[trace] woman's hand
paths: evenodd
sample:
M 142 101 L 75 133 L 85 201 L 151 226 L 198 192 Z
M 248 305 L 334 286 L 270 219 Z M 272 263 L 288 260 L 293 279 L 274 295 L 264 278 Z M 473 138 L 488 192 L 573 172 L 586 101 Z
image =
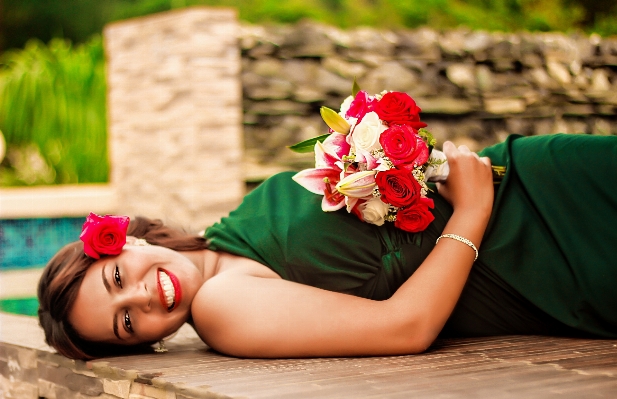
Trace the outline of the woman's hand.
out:
M 484 157 L 480 158 L 476 153 L 470 151 L 467 146 L 462 145 L 457 148 L 452 142 L 446 141 L 443 145 L 443 151 L 447 157 L 449 165 L 450 171 L 446 182 L 437 184 L 438 191 L 453 207 L 455 211 L 478 211 L 489 216 L 492 208 L 494 194 L 494 190 L 492 178 L 491 161 L 488 157 Z

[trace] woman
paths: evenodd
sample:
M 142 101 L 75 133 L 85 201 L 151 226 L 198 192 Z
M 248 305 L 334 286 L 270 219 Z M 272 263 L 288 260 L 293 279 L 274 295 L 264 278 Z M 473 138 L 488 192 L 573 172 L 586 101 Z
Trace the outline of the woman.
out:
M 319 198 L 291 181 L 291 174 L 280 174 L 268 180 L 246 197 L 241 207 L 207 230 L 204 238 L 186 235 L 142 218 L 130 226 L 128 241 L 118 256 L 103 256 L 98 261 L 85 255 L 80 241 L 66 246 L 49 262 L 39 285 L 40 319 L 49 344 L 68 357 L 87 358 L 125 352 L 130 347 L 153 343 L 176 331 L 184 322 L 190 322 L 207 345 L 223 353 L 244 357 L 282 357 L 410 354 L 424 351 L 438 336 L 473 336 L 507 334 L 545 334 L 617 338 L 617 294 L 612 286 L 617 279 L 617 262 L 612 247 L 617 235 L 611 221 L 617 220 L 617 191 L 615 187 L 617 164 L 617 137 L 558 135 L 529 137 L 512 136 L 505 142 L 482 151 L 481 156 L 447 142 L 443 147 L 451 165 L 448 180 L 433 194 L 435 219 L 423 233 L 409 234 L 388 224 L 375 227 L 345 212 L 322 213 Z M 507 165 L 508 174 L 495 193 L 493 186 L 490 164 Z

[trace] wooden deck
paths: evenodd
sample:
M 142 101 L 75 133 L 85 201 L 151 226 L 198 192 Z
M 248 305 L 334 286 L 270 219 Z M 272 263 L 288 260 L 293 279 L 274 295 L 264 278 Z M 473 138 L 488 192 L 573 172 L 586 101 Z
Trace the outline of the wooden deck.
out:
M 35 318 L 0 314 L 0 398 L 28 398 L 83 399 L 88 398 L 113 399 L 270 398 L 435 398 L 452 399 L 465 398 L 484 399 L 507 398 L 617 398 L 617 340 L 590 340 L 532 336 L 509 336 L 478 339 L 439 340 L 425 354 L 410 356 L 351 358 L 279 359 L 241 359 L 224 356 L 214 352 L 202 343 L 190 327 L 186 327 L 168 344 L 169 352 L 100 359 L 86 363 L 71 361 L 56 354 L 43 343 L 42 333 Z
M 104 367 L 119 370 L 137 370 L 138 378 L 145 383 L 161 387 L 175 386 L 178 393 L 193 397 L 271 398 L 492 398 L 617 398 L 617 341 L 605 340 L 588 340 L 530 336 L 509 336 L 476 339 L 440 340 L 425 354 L 410 356 L 355 358 L 284 359 L 276 360 L 231 358 L 212 352 L 204 345 L 194 342 L 176 346 L 168 353 L 108 359 Z

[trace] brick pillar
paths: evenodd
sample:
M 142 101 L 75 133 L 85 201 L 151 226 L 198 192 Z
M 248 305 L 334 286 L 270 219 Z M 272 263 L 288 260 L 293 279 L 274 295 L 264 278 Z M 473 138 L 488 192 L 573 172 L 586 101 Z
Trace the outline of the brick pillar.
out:
M 111 183 L 116 193 L 119 213 L 160 218 L 169 223 L 193 230 L 201 230 L 238 205 L 244 193 L 241 159 L 242 155 L 242 107 L 240 79 L 240 55 L 237 43 L 238 25 L 236 12 L 232 9 L 195 7 L 114 23 L 105 28 L 104 33 L 107 62 L 109 143 L 111 167 Z

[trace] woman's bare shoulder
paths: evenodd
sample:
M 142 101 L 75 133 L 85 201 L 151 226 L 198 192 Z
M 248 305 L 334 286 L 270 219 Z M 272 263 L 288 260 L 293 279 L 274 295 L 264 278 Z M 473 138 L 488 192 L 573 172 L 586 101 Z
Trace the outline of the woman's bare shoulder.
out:
M 237 294 L 243 292 L 252 281 L 264 279 L 281 280 L 280 276 L 265 265 L 251 259 L 222 252 L 218 255 L 216 273 L 204 283 L 195 296 L 191 305 L 191 312 L 195 329 L 204 342 L 211 346 L 217 346 L 213 344 L 214 338 L 225 334 L 232 324 L 236 323 L 236 315 L 233 309 L 239 307 L 241 303 L 250 299 L 246 296 Z
M 278 274 L 268 267 L 254 260 L 247 258 L 223 252 L 221 252 L 218 258 L 218 265 L 215 277 L 231 275 L 242 275 L 266 278 L 275 278 L 279 279 L 281 278 Z

